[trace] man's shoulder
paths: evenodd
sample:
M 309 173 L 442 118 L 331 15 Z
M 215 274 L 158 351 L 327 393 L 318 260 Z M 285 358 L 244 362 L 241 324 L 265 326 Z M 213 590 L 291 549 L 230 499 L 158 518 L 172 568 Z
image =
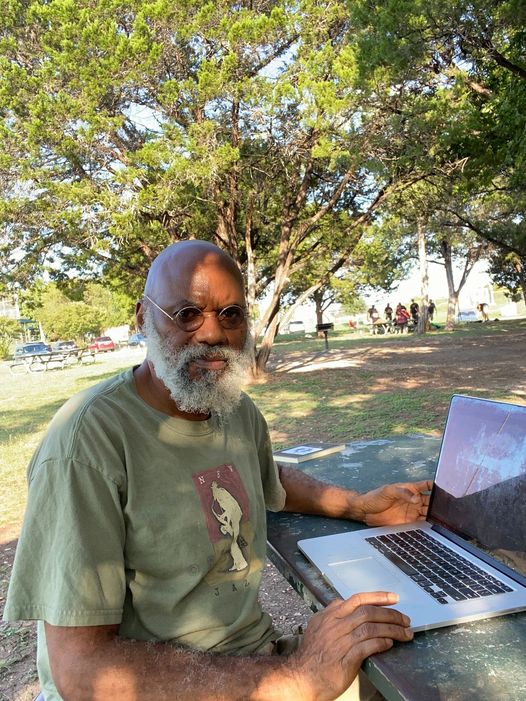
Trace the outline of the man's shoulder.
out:
M 251 423 L 264 421 L 263 415 L 251 397 L 245 392 L 241 392 L 239 404 L 233 414 L 234 421 L 245 421 L 249 419 Z
M 29 482 L 44 463 L 62 464 L 66 460 L 85 465 L 97 464 L 98 468 L 103 464 L 105 473 L 110 474 L 108 455 L 117 455 L 120 438 L 116 439 L 122 422 L 118 418 L 116 410 L 117 405 L 123 406 L 123 411 L 127 411 L 126 390 L 133 382 L 132 370 L 129 370 L 109 378 L 72 396 L 56 413 L 32 458 L 28 470 Z M 111 473 L 111 478 L 115 481 L 120 480 L 121 476 L 118 471 Z
M 245 392 L 241 392 L 240 400 L 239 405 L 239 410 L 243 412 L 244 411 L 248 411 L 258 413 L 260 413 L 258 407 L 250 396 Z
M 81 416 L 85 415 L 94 405 L 103 403 L 105 398 L 112 397 L 118 399 L 119 393 L 126 389 L 133 380 L 132 370 L 127 370 L 98 383 L 81 391 L 69 398 L 66 402 L 59 410 L 55 416 L 52 423 L 67 421 L 69 423 L 76 421 Z

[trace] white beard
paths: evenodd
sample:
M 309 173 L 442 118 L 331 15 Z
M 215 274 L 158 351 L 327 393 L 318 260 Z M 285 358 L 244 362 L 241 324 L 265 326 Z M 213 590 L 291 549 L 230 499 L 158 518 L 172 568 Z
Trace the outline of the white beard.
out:
M 143 327 L 147 337 L 147 359 L 153 364 L 156 376 L 162 381 L 170 393 L 171 398 L 180 410 L 188 413 L 199 414 L 215 413 L 221 421 L 233 411 L 240 401 L 242 386 L 246 381 L 252 360 L 252 341 L 249 333 L 242 350 L 235 350 L 227 346 L 210 346 L 204 344 L 175 347 L 157 331 L 150 311 L 147 307 L 144 312 L 144 322 Z M 194 360 L 208 357 L 225 359 L 228 365 L 222 370 L 202 370 L 197 378 L 191 378 L 189 374 L 189 363 Z

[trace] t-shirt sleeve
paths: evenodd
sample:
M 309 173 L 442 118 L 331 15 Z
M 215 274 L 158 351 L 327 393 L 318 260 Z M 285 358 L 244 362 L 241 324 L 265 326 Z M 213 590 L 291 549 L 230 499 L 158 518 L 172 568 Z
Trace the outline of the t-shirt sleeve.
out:
M 116 624 L 120 623 L 125 593 L 125 576 L 124 553 L 125 527 L 118 485 L 96 468 L 71 459 L 65 460 L 48 459 L 32 469 L 28 497 L 28 504 L 16 555 L 4 616 L 5 620 L 34 619 L 45 620 L 53 625 L 70 626 Z

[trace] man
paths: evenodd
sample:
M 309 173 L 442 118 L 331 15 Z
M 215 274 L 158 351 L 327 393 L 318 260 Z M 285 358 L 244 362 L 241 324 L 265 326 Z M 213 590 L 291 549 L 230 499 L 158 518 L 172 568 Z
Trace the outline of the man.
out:
M 487 312 L 488 307 L 487 303 L 483 302 L 477 305 L 477 309 L 480 313 L 482 318 L 482 321 L 485 322 L 489 321 L 489 316 Z
M 265 508 L 361 519 L 370 524 L 405 522 L 425 516 L 430 483 L 392 485 L 362 495 L 309 479 L 297 470 L 275 467 L 265 420 L 241 389 L 240 372 L 249 365 L 249 339 L 242 278 L 233 260 L 207 241 L 185 241 L 169 247 L 153 263 L 137 313 L 138 328 L 148 336 L 148 356 L 141 365 L 76 396 L 59 411 L 29 467 L 29 499 L 6 606 L 7 619 L 39 618 L 38 670 L 46 701 L 84 701 L 241 700 L 335 699 L 352 683 L 365 657 L 412 638 L 407 617 L 390 607 L 398 596 L 385 592 L 368 593 L 333 603 L 310 620 L 298 651 L 288 657 L 269 654 L 278 635 L 258 605 L 258 590 L 266 549 Z
M 428 317 L 430 321 L 433 321 L 434 314 L 436 309 L 436 305 L 432 299 L 429 300 L 428 309 Z
M 380 330 L 380 317 L 379 313 L 374 304 L 367 310 L 367 317 L 371 324 L 371 333 L 375 334 Z
M 379 320 L 379 313 L 376 308 L 374 304 L 368 309 L 367 313 L 367 317 L 373 325 L 375 323 Z
M 393 310 L 389 303 L 390 302 L 388 302 L 384 310 L 384 314 L 385 318 L 388 322 L 391 322 L 393 317 Z
M 413 321 L 415 324 L 418 322 L 419 312 L 419 304 L 413 299 L 412 298 L 409 310 Z

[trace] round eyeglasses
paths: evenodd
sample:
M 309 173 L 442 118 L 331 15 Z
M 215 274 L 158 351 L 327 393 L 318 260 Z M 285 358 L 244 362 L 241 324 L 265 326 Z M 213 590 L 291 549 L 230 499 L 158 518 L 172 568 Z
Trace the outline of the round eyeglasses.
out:
M 143 296 L 166 316 L 170 319 L 175 322 L 180 329 L 186 332 L 193 332 L 200 328 L 204 322 L 205 316 L 216 315 L 219 323 L 224 329 L 231 330 L 235 330 L 241 328 L 246 321 L 246 310 L 242 307 L 238 305 L 229 305 L 220 310 L 208 312 L 203 311 L 196 306 L 190 305 L 182 308 L 172 315 L 162 308 L 152 299 L 147 295 Z

